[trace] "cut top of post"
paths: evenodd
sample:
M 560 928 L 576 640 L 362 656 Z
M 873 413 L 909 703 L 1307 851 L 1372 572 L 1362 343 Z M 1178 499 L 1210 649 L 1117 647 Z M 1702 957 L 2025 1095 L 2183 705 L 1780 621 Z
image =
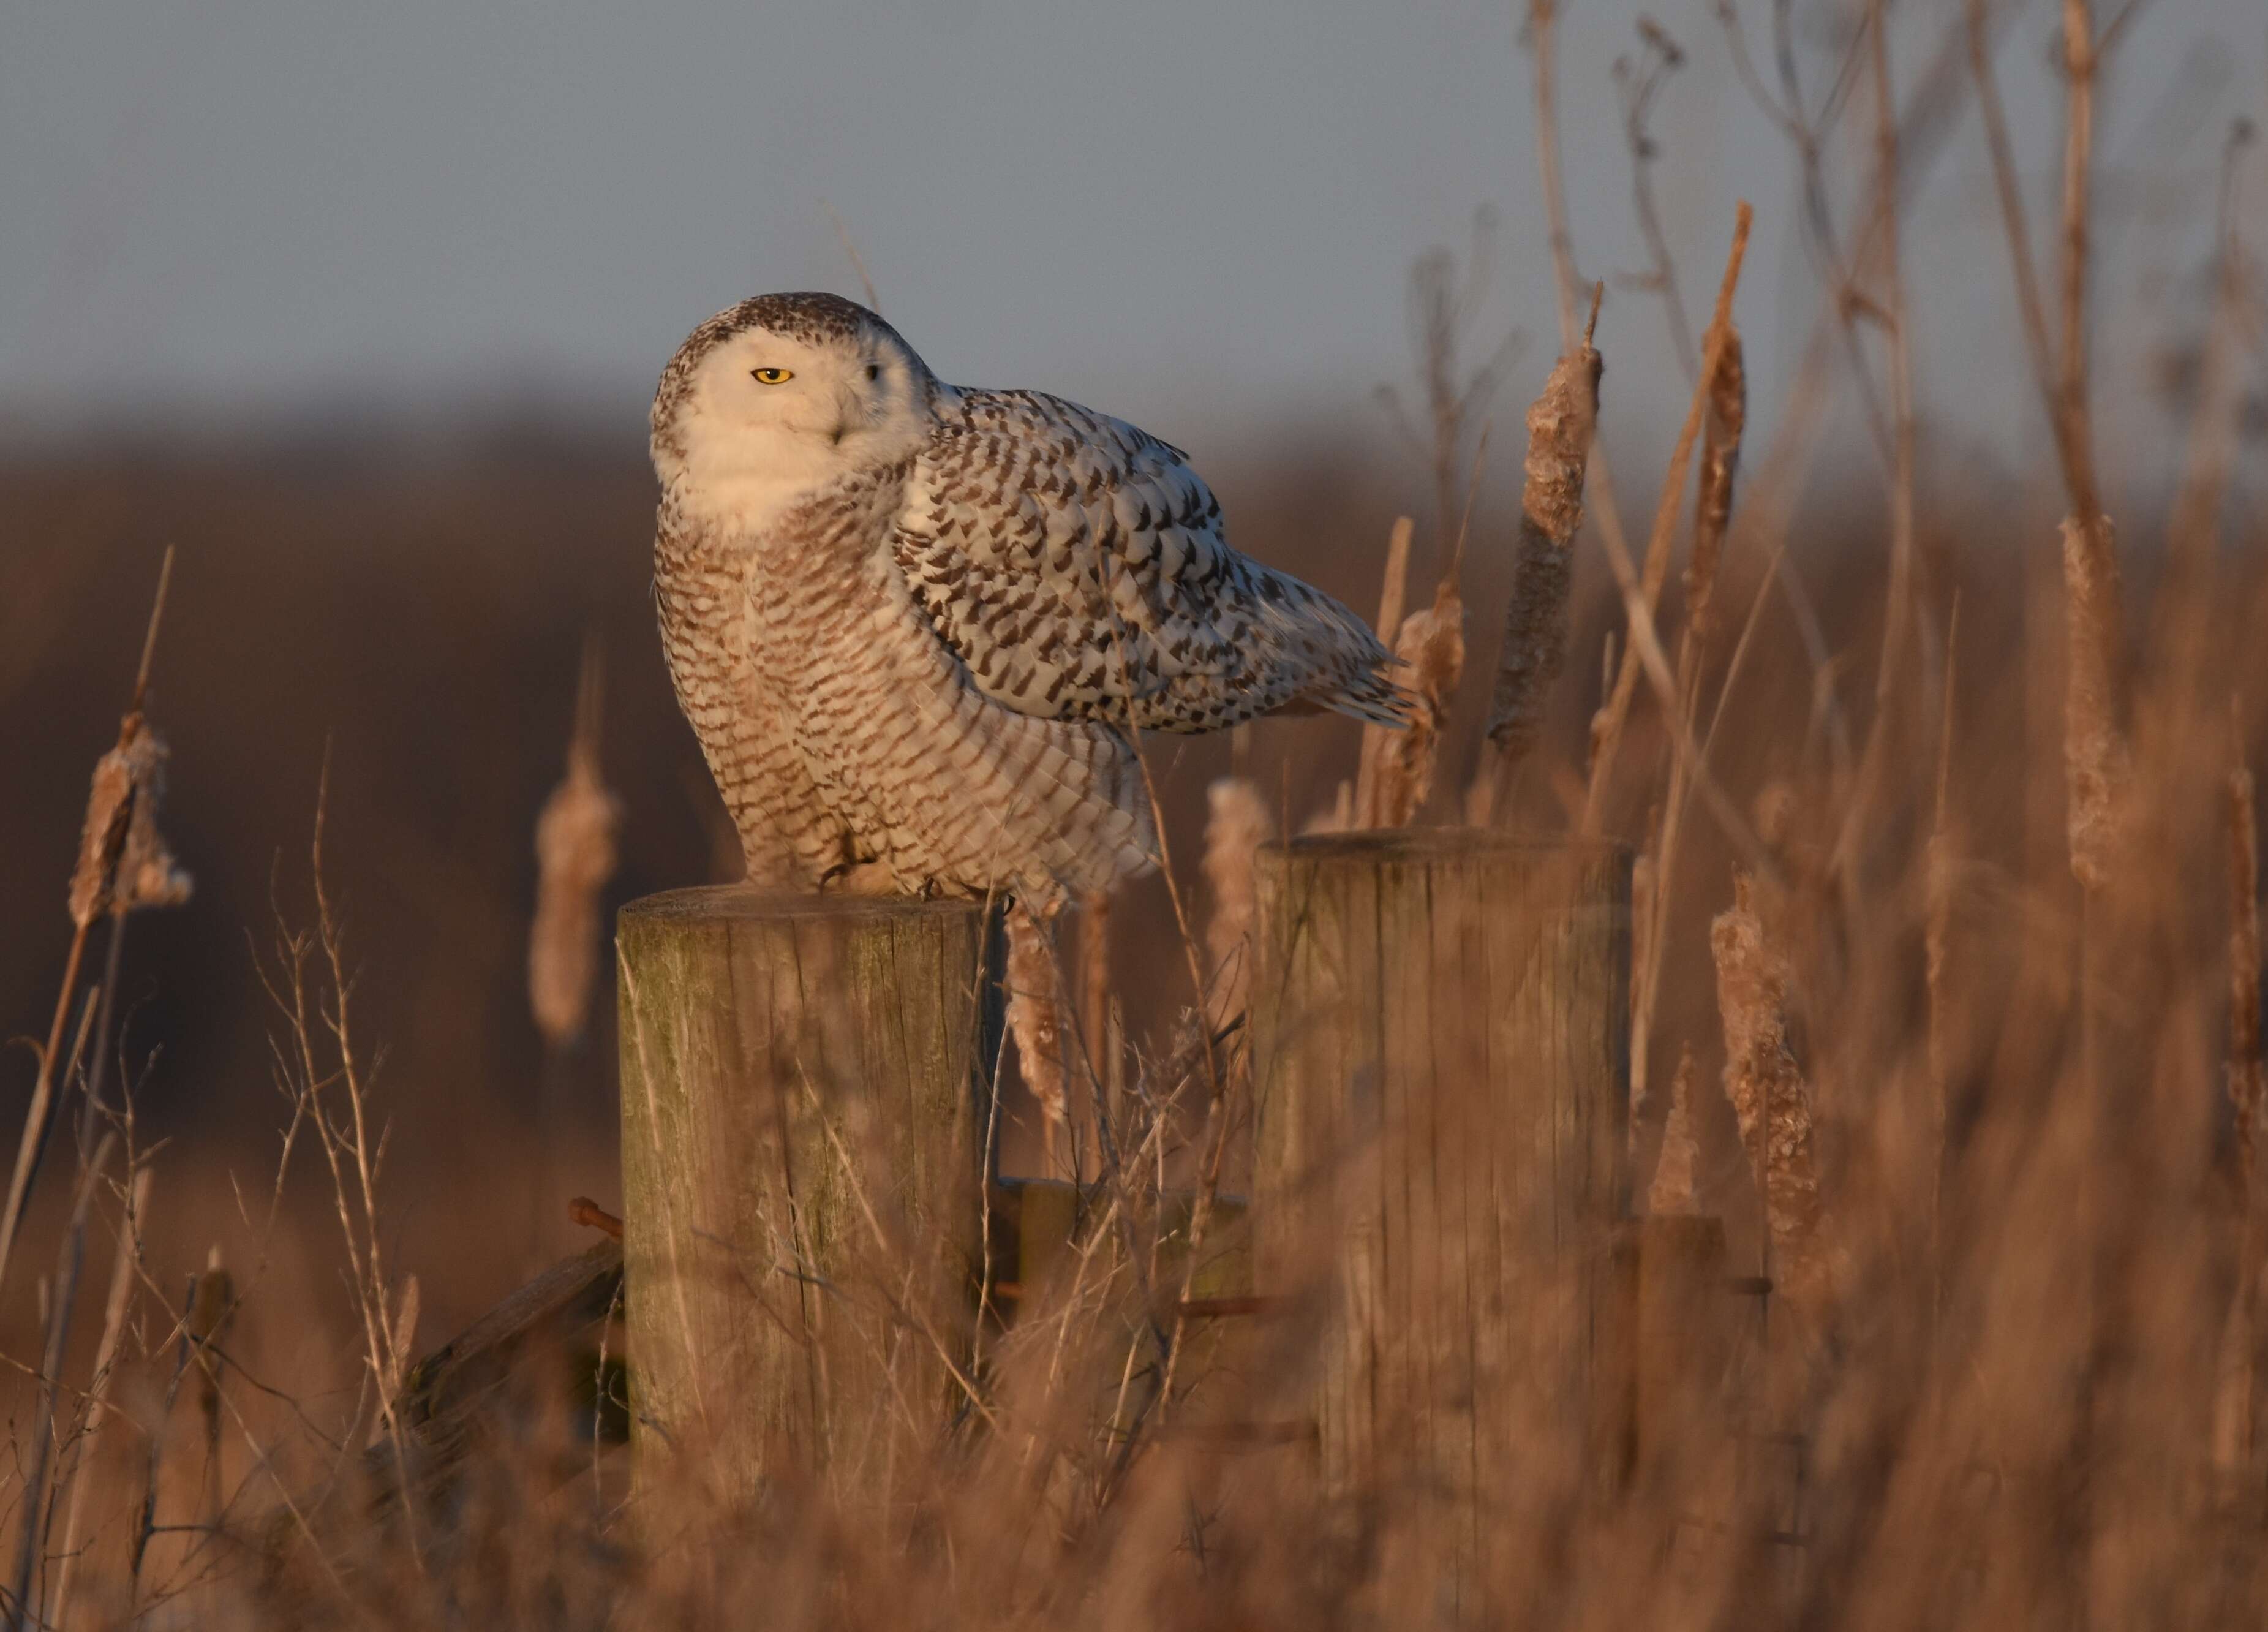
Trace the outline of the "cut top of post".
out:
M 1630 846 L 1615 840 L 1466 828 L 1413 828 L 1311 834 L 1269 843 L 1260 847 L 1263 854 L 1296 861 L 1426 861 L 1491 858 L 1530 858 L 1540 863 L 1621 866 L 1631 855 Z
M 883 897 L 795 892 L 740 884 L 688 887 L 652 894 L 623 905 L 622 918 L 659 921 L 821 919 L 853 922 L 952 918 L 985 912 L 988 904 L 976 898 Z

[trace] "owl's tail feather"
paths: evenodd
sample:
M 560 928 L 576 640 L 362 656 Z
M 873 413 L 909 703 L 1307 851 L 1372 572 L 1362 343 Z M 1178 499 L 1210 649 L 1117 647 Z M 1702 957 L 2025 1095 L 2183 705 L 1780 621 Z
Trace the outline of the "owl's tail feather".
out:
M 1269 712 L 1292 714 L 1335 713 L 1390 728 L 1404 728 L 1412 721 L 1418 703 L 1415 695 L 1389 678 L 1393 670 L 1405 666 L 1361 617 L 1341 602 L 1298 580 L 1276 575 L 1276 594 L 1270 600 L 1265 630 L 1281 670 L 1303 679 L 1292 697 Z
M 1415 693 L 1387 678 L 1383 673 L 1373 668 L 1342 684 L 1328 700 L 1328 707 L 1345 715 L 1392 728 L 1407 728 L 1412 722 L 1419 702 Z
M 1412 720 L 1418 700 L 1413 693 L 1387 678 L 1383 673 L 1373 668 L 1346 676 L 1334 676 L 1270 711 L 1278 715 L 1313 715 L 1333 713 L 1392 729 L 1408 728 Z

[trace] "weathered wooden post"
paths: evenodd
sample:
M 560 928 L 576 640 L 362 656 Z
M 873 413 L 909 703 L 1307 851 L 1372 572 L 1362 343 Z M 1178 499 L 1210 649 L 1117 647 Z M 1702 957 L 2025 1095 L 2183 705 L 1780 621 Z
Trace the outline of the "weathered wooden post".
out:
M 1606 1329 L 1622 1322 L 1612 1228 L 1626 1211 L 1627 986 L 1630 948 L 1629 853 L 1615 845 L 1527 842 L 1488 831 L 1421 831 L 1305 838 L 1261 852 L 1254 1004 L 1256 1277 L 1261 1293 L 1291 1294 L 1317 1318 L 1320 1346 L 1309 1397 L 1327 1489 L 1364 1488 L 1376 1476 L 1441 1501 L 1434 1564 L 1463 1589 L 1506 1492 L 1576 1491 L 1593 1475 L 1618 1405 L 1596 1399 Z
M 853 1502 L 887 1501 L 893 1471 L 920 1467 L 967 1405 L 982 1244 L 990 1060 L 998 1037 L 997 988 L 985 974 L 990 918 L 979 904 L 785 896 L 733 887 L 675 890 L 630 904 L 618 919 L 626 1297 L 633 1381 L 633 1479 L 642 1492 L 689 1476 L 714 1500 L 745 1501 L 781 1476 L 816 1477 Z

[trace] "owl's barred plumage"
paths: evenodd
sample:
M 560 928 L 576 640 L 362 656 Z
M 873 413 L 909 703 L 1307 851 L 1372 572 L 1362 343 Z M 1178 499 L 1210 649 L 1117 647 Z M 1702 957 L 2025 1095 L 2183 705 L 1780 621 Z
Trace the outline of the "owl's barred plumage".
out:
M 1399 724 L 1408 699 L 1387 676 L 1393 660 L 1359 618 L 1328 596 L 1228 548 L 1217 500 L 1179 450 L 1110 417 L 1041 394 L 945 386 L 878 315 L 832 295 L 786 294 L 747 300 L 696 328 L 662 374 L 652 412 L 653 454 L 661 485 L 654 587 L 670 672 L 761 883 L 960 894 L 1010 891 L 1041 911 L 1154 864 L 1156 840 L 1133 733 L 1211 731 L 1270 712 L 1329 710 Z

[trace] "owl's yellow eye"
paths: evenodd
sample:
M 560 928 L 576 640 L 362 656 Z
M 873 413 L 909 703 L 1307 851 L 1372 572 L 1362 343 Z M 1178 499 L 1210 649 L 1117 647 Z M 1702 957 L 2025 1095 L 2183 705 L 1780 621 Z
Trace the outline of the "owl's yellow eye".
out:
M 760 367 L 752 371 L 753 378 L 762 384 L 773 385 L 783 383 L 793 378 L 792 371 L 777 367 Z

